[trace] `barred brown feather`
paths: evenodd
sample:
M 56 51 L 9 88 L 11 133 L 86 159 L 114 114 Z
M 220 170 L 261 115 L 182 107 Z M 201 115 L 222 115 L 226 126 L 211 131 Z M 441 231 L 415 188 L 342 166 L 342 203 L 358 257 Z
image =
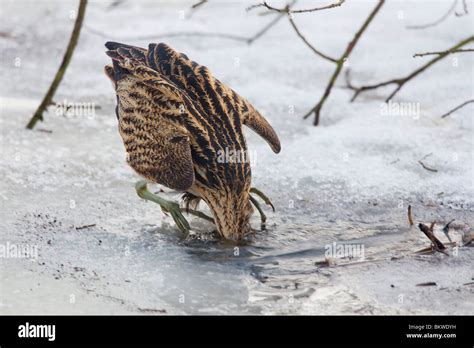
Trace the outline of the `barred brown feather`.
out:
M 221 152 L 247 153 L 247 147 L 242 128 L 243 123 L 253 129 L 269 143 L 274 152 L 280 152 L 280 143 L 273 129 L 258 111 L 246 100 L 212 76 L 207 68 L 198 64 L 164 44 L 150 44 L 148 50 L 109 41 L 106 45 L 108 54 L 112 59 L 114 67 L 106 66 L 106 73 L 115 83 L 117 98 L 117 116 L 119 120 L 119 128 L 128 156 L 128 163 L 137 173 L 149 180 L 171 188 L 187 192 L 188 196 L 202 199 L 209 205 L 219 232 L 225 238 L 240 239 L 250 230 L 249 219 L 253 210 L 249 200 L 251 177 L 250 163 L 246 161 L 218 161 Z

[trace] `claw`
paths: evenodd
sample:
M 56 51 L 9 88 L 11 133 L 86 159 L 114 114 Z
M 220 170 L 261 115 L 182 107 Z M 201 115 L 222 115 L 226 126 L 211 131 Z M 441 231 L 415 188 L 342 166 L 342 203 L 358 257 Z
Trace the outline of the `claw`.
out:
M 148 191 L 147 186 L 147 181 L 142 180 L 137 182 L 135 186 L 136 191 L 139 197 L 146 200 L 152 201 L 160 205 L 161 209 L 165 215 L 171 214 L 172 217 L 177 226 L 186 237 L 191 228 L 188 222 L 182 213 L 186 211 L 187 213 L 198 217 L 206 220 L 210 222 L 214 223 L 214 219 L 211 217 L 199 211 L 191 209 L 181 208 L 178 203 L 173 202 L 162 198 Z
M 178 227 L 185 236 L 187 236 L 191 228 L 188 222 L 184 216 L 182 215 L 181 210 L 178 204 L 173 202 L 169 202 L 169 207 L 165 208 L 170 212 L 173 219 Z
M 266 228 L 266 216 L 261 208 L 259 203 L 258 202 L 253 196 L 249 195 L 249 199 L 259 212 L 261 217 L 261 230 L 265 230 Z
M 166 213 L 170 213 L 173 219 L 180 230 L 184 235 L 186 237 L 191 229 L 189 224 L 186 219 L 181 213 L 181 209 L 177 203 L 166 200 L 152 193 L 147 190 L 147 185 L 146 181 L 142 180 L 137 182 L 135 186 L 136 191 L 139 197 L 146 200 L 152 201 L 160 205 L 161 209 Z
M 257 195 L 268 205 L 272 207 L 273 212 L 275 212 L 275 208 L 272 203 L 271 201 L 264 193 L 257 189 L 253 187 L 250 190 L 251 193 L 255 193 Z

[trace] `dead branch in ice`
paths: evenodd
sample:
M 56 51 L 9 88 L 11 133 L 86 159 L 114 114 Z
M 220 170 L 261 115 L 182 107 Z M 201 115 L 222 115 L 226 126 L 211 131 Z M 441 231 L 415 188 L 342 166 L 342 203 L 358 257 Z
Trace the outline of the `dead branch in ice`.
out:
M 441 116 L 441 118 L 444 118 L 450 115 L 456 111 L 460 109 L 466 105 L 474 102 L 474 99 L 470 100 L 469 100 L 457 106 Z
M 405 27 L 408 29 L 424 29 L 436 26 L 443 22 L 454 12 L 457 5 L 458 0 L 454 0 L 447 11 L 439 18 L 436 20 L 432 22 L 426 24 L 420 25 L 409 25 Z
M 346 87 L 354 91 L 354 94 L 350 101 L 352 102 L 363 92 L 394 84 L 396 87 L 394 91 L 385 99 L 385 103 L 386 102 L 390 101 L 401 89 L 404 85 L 429 68 L 433 65 L 447 56 L 453 51 L 460 49 L 463 46 L 469 43 L 474 42 L 474 36 L 471 36 L 463 40 L 462 40 L 455 45 L 449 49 L 441 53 L 436 57 L 432 59 L 411 73 L 404 77 L 392 79 L 382 82 L 370 85 L 366 85 L 357 87 L 350 83 L 348 83 Z
M 426 283 L 422 283 L 416 284 L 416 286 L 421 287 L 433 286 L 437 286 L 437 283 L 435 282 L 424 282 Z
M 438 172 L 438 170 L 436 169 L 431 168 L 427 166 L 420 160 L 417 162 L 425 169 L 432 172 Z
M 428 238 L 431 242 L 432 244 L 432 248 L 436 251 L 437 251 L 446 255 L 450 255 L 445 251 L 446 247 L 434 234 L 433 231 L 434 226 L 434 222 L 433 222 L 430 227 L 429 227 L 422 223 L 419 223 L 418 227 Z
M 41 103 L 26 127 L 28 129 L 33 129 L 35 125 L 38 121 L 43 121 L 43 114 L 52 102 L 55 93 L 65 73 L 73 54 L 78 41 L 84 17 L 87 4 L 87 0 L 80 0 L 77 16 L 71 36 L 65 53 L 63 59 L 54 79 Z
M 82 226 L 78 227 L 75 227 L 76 230 L 80 230 L 89 228 L 94 227 L 97 225 L 95 224 L 91 224 Z
M 407 210 L 409 224 L 410 226 L 414 225 L 414 223 L 412 213 L 412 208 L 410 204 L 408 207 L 408 212 Z

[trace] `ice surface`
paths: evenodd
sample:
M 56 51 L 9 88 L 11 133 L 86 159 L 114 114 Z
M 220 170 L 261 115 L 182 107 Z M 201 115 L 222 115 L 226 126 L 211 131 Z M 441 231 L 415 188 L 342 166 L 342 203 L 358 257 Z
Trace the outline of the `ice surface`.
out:
M 1 35 L 0 194 L 0 243 L 38 246 L 38 259 L 0 258 L 0 313 L 200 313 L 297 313 L 306 314 L 363 313 L 474 313 L 472 284 L 474 252 L 470 247 L 459 248 L 452 256 L 436 255 L 415 256 L 413 252 L 429 245 L 417 228 L 407 226 L 406 209 L 411 203 L 417 223 L 437 221 L 436 235 L 446 241 L 441 229 L 450 219 L 456 219 L 450 236 L 456 241 L 473 228 L 473 116 L 471 104 L 442 120 L 440 115 L 473 96 L 473 55 L 463 53 L 443 60 L 406 85 L 393 101 L 419 103 L 419 116 L 382 115 L 382 104 L 391 87 L 362 95 L 355 103 L 348 103 L 351 96 L 341 75 L 322 112 L 320 128 L 300 117 L 317 102 L 335 66 L 315 56 L 297 37 L 285 18 L 252 45 L 232 40 L 184 35 L 191 32 L 226 33 L 251 37 L 272 17 L 257 15 L 264 10 L 244 11 L 252 2 L 211 1 L 189 16 L 191 2 L 127 1 L 115 7 L 106 2 L 90 1 L 77 50 L 54 100 L 58 101 L 93 103 L 100 107 L 93 117 L 57 116 L 53 107 L 34 132 L 23 129 L 47 88 L 61 59 L 73 22 L 69 12 L 76 9 L 77 1 L 20 1 L 3 1 L 0 9 Z M 257 233 L 249 245 L 236 248 L 208 236 L 213 227 L 190 217 L 196 237 L 181 241 L 171 220 L 155 205 L 138 199 L 133 188 L 138 177 L 126 166 L 124 150 L 116 128 L 113 89 L 101 70 L 108 61 L 103 43 L 110 39 L 138 45 L 164 41 L 212 70 L 217 77 L 253 102 L 274 126 L 282 141 L 282 152 L 276 156 L 257 135 L 247 131 L 249 148 L 258 154 L 253 170 L 253 184 L 272 197 L 277 213 L 268 212 L 268 230 Z M 348 60 L 354 83 L 370 83 L 407 75 L 430 58 L 412 58 L 413 53 L 446 49 L 473 32 L 472 16 L 453 17 L 436 27 L 420 31 L 406 30 L 407 25 L 429 22 L 440 16 L 447 7 L 444 1 L 390 1 L 382 9 Z M 338 9 L 294 16 L 299 27 L 311 42 L 328 55 L 339 56 L 375 2 L 350 0 Z M 325 246 L 334 242 L 363 243 L 368 262 L 347 266 L 319 267 L 325 256 Z M 437 287 L 416 287 L 427 280 L 437 282 Z M 427 171 L 417 162 L 421 160 L 438 172 Z M 301 8 L 312 5 L 301 0 Z M 253 227 L 260 225 L 255 215 Z

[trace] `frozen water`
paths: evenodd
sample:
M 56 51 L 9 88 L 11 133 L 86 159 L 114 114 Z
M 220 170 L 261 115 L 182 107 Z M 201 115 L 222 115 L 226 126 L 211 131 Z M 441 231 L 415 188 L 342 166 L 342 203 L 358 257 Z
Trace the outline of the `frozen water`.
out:
M 243 10 L 252 2 L 209 2 L 189 17 L 190 2 L 128 1 L 110 9 L 110 3 L 91 1 L 87 10 L 83 31 L 71 64 L 54 100 L 97 104 L 94 117 L 59 117 L 52 107 L 34 132 L 23 129 L 53 77 L 68 39 L 73 22 L 69 12 L 76 9 L 77 1 L 2 1 L 0 36 L 1 59 L 0 172 L 0 243 L 38 246 L 38 259 L 0 258 L 0 313 L 167 313 L 171 314 L 278 313 L 322 314 L 353 313 L 474 313 L 472 284 L 474 249 L 462 246 L 450 255 L 414 255 L 414 251 L 430 245 L 417 228 L 407 226 L 406 209 L 411 203 L 417 223 L 437 220 L 437 237 L 447 241 L 440 228 L 455 218 L 451 235 L 456 242 L 473 227 L 473 125 L 472 104 L 441 120 L 440 115 L 473 96 L 473 56 L 463 53 L 443 60 L 405 86 L 393 101 L 415 103 L 421 109 L 418 115 L 383 115 L 382 102 L 391 89 L 376 90 L 349 104 L 351 93 L 345 89 L 342 75 L 323 109 L 320 128 L 300 118 L 319 98 L 334 67 L 314 54 L 298 39 L 285 18 L 252 45 L 225 39 L 181 35 L 160 37 L 159 33 L 220 32 L 250 37 L 272 18 Z M 264 141 L 248 131 L 249 147 L 258 154 L 253 170 L 253 184 L 272 197 L 277 213 L 268 211 L 267 231 L 257 232 L 248 245 L 238 247 L 214 240 L 209 224 L 190 218 L 195 234 L 188 241 L 180 239 L 170 217 L 165 216 L 156 205 L 140 200 L 134 192 L 135 174 L 124 163 L 125 154 L 116 127 L 113 89 L 101 70 L 108 62 L 103 43 L 110 39 L 145 46 L 150 42 L 164 41 L 211 69 L 216 76 L 253 102 L 271 122 L 282 140 L 282 152 L 275 156 Z M 413 53 L 446 49 L 472 32 L 472 16 L 453 17 L 436 27 L 420 31 L 407 30 L 405 25 L 429 22 L 447 10 L 443 1 L 386 3 L 363 37 L 348 62 L 355 83 L 369 83 L 406 75 L 430 58 L 412 58 Z M 333 10 L 295 16 L 296 21 L 307 38 L 327 54 L 339 56 L 373 5 L 373 1 L 353 1 Z M 326 246 L 334 242 L 365 245 L 365 262 L 348 265 L 349 260 L 332 260 L 332 265 L 324 268 Z M 424 170 L 418 163 L 421 158 L 428 166 L 438 169 L 437 173 Z M 427 280 L 437 282 L 437 287 L 416 287 Z M 256 229 L 260 223 L 256 215 L 252 222 Z M 301 8 L 312 5 L 301 0 Z

